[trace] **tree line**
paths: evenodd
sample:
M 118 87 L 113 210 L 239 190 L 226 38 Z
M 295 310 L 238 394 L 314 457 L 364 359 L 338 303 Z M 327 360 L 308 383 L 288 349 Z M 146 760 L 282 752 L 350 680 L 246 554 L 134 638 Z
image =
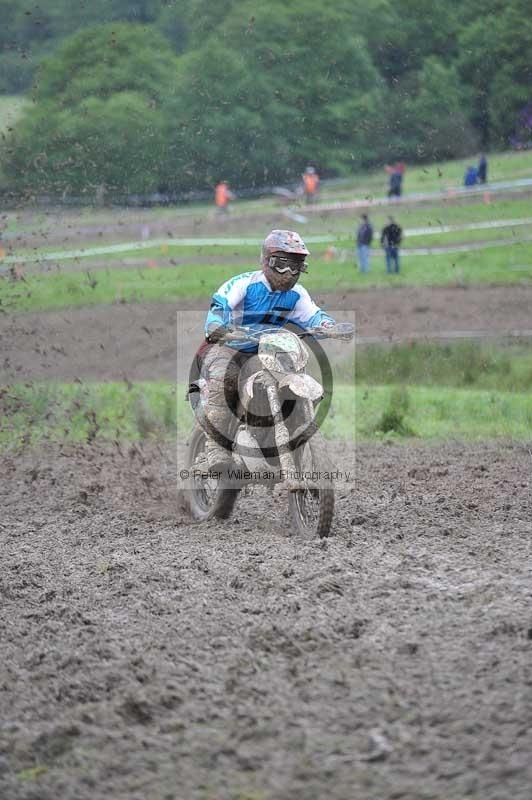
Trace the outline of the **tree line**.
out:
M 183 191 L 209 186 L 222 177 L 238 187 L 292 181 L 308 163 L 316 165 L 323 174 L 343 175 L 359 168 L 400 158 L 411 163 L 466 155 L 478 148 L 499 148 L 530 138 L 532 67 L 532 20 L 526 0 L 349 0 L 300 0 L 296 2 L 243 0 L 92 0 L 75 8 L 66 0 L 48 0 L 23 10 L 18 0 L 0 0 L 3 91 L 26 89 L 33 101 L 2 144 L 2 166 L 9 188 L 16 192 L 93 193 L 100 187 L 115 192 Z

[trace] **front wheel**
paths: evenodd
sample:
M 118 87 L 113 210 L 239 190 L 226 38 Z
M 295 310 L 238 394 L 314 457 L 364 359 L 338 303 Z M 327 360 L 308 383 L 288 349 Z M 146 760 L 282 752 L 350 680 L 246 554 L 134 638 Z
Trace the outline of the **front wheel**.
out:
M 231 488 L 228 480 L 211 478 L 207 473 L 208 466 L 205 452 L 206 434 L 200 426 L 196 425 L 192 433 L 188 447 L 187 465 L 189 473 L 185 488 L 185 500 L 191 514 L 197 521 L 204 521 L 216 518 L 226 519 L 231 515 L 239 490 Z
M 289 494 L 289 506 L 291 517 L 297 533 L 307 538 L 319 537 L 324 538 L 329 536 L 334 512 L 334 488 L 331 476 L 331 467 L 325 442 L 320 433 L 316 432 L 309 440 L 294 451 L 294 459 L 296 468 L 305 487 Z

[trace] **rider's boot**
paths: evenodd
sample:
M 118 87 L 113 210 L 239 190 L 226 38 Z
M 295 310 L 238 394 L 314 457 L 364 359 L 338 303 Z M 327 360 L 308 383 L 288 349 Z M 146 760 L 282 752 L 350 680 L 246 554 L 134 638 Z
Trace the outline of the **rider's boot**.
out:
M 207 436 L 205 447 L 205 451 L 209 468 L 209 472 L 214 473 L 219 473 L 227 470 L 232 461 L 232 453 L 221 444 L 214 440 L 211 436 Z
M 212 396 L 209 403 L 205 409 L 205 430 L 207 434 L 205 449 L 209 472 L 214 473 L 224 472 L 232 462 L 232 446 L 230 434 L 233 421 L 233 415 L 231 409 L 226 405 L 214 405 Z

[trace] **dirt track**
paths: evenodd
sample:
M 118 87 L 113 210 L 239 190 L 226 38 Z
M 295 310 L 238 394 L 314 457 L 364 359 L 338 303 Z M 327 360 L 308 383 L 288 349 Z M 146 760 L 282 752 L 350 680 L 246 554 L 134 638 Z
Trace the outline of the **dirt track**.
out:
M 356 482 L 340 487 L 335 538 L 326 543 L 296 541 L 288 535 L 284 502 L 272 503 L 267 494 L 241 499 L 230 523 L 193 525 L 180 518 L 175 506 L 173 449 L 144 448 L 128 452 L 86 448 L 43 451 L 0 461 L 1 530 L 3 562 L 1 579 L 0 796 L 6 800 L 127 800 L 323 800 L 419 800 L 529 800 L 532 775 L 532 618 L 530 614 L 531 452 L 522 447 L 449 445 L 440 448 L 365 446 L 358 449 Z
M 3 560 L 0 582 L 0 799 L 13 800 L 324 800 L 529 800 L 532 775 L 532 617 L 530 613 L 531 451 L 524 446 L 456 445 L 428 448 L 365 446 L 358 449 L 356 482 L 338 487 L 336 536 L 327 543 L 296 541 L 288 533 L 284 498 L 257 492 L 241 498 L 229 523 L 194 525 L 176 508 L 175 453 L 167 445 L 51 449 L 0 459 L 0 538 Z M 175 309 L 196 309 L 202 317 L 208 302 L 122 305 L 0 317 L 0 385 L 25 380 L 174 379 L 176 372 Z M 532 287 L 485 287 L 469 289 L 396 289 L 317 297 L 330 310 L 357 308 L 358 336 L 411 336 L 458 330 L 505 332 L 531 326 Z M 343 450 L 338 467 L 349 467 L 355 453 Z
M 116 305 L 48 312 L 0 316 L 0 385 L 22 380 L 45 379 L 72 380 L 76 378 L 98 380 L 174 379 L 176 374 L 176 311 L 182 309 L 198 309 L 198 315 L 204 316 L 209 302 L 205 299 L 178 303 Z M 453 288 L 402 288 L 316 296 L 317 302 L 333 313 L 342 309 L 356 309 L 359 336 L 398 336 L 406 338 L 414 334 L 429 335 L 456 330 L 475 331 L 489 330 L 503 333 L 516 328 L 532 328 L 532 286 L 515 286 L 503 287 L 477 286 L 469 289 Z M 197 343 L 191 340 L 190 359 Z

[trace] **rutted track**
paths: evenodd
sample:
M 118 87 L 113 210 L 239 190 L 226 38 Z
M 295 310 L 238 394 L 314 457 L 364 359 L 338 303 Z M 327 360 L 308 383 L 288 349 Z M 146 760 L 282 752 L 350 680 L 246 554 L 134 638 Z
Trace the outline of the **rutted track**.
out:
M 531 779 L 532 621 L 530 616 L 531 452 L 523 447 L 457 444 L 434 448 L 365 446 L 358 449 L 356 481 L 339 489 L 336 536 L 327 543 L 294 541 L 287 530 L 284 501 L 257 493 L 240 499 L 233 519 L 220 528 L 214 523 L 193 526 L 176 508 L 173 447 L 50 449 L 2 459 L 0 489 L 2 545 L 0 795 L 11 800 L 173 799 L 178 800 L 321 800 L 326 796 L 339 800 L 430 800 L 467 798 L 529 800 Z M 338 467 L 354 455 L 343 452 Z
M 0 315 L 0 385 L 22 380 L 58 379 L 121 380 L 176 379 L 176 311 L 196 309 L 202 320 L 209 301 L 180 301 L 173 304 L 131 304 L 70 309 L 54 312 L 8 314 Z M 351 293 L 319 295 L 315 298 L 323 307 L 340 316 L 342 309 L 356 309 L 358 336 L 372 342 L 376 336 L 381 341 L 417 337 L 432 337 L 455 331 L 469 331 L 473 335 L 488 331 L 493 335 L 502 335 L 518 329 L 532 329 L 532 285 L 502 287 L 478 286 L 467 289 L 410 287 L 385 290 L 367 290 Z M 198 343 L 190 340 L 190 360 Z

